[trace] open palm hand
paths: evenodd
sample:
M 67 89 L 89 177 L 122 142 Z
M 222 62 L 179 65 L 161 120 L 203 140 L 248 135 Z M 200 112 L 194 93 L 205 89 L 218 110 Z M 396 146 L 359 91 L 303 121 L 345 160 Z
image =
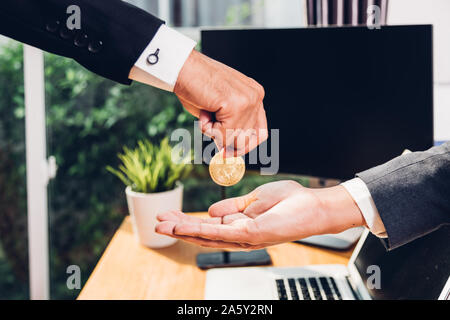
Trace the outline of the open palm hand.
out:
M 283 242 L 301 239 L 313 235 L 328 233 L 336 233 L 357 225 L 362 225 L 364 221 L 359 210 L 345 190 L 341 186 L 325 189 L 308 189 L 293 181 L 280 181 L 263 185 L 246 195 L 221 201 L 211 206 L 209 210 L 210 218 L 202 218 L 190 216 L 178 211 L 165 212 L 158 215 L 159 223 L 156 228 L 156 232 L 197 244 L 202 246 L 243 250 L 258 249 Z M 337 212 L 345 208 L 346 213 L 338 216 L 331 215 L 329 210 L 330 198 L 335 200 L 334 207 Z

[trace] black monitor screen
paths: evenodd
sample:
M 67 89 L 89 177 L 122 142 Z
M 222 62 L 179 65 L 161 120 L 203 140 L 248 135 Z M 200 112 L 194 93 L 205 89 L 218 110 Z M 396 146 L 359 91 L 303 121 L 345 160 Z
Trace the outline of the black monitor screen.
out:
M 374 274 L 373 268 L 368 270 L 369 266 L 374 265 L 379 267 L 380 280 L 380 286 L 377 290 L 373 285 L 369 292 L 373 299 L 437 299 L 445 284 L 450 274 L 450 227 L 446 226 L 410 243 L 388 252 L 386 250 L 379 239 L 370 233 L 355 261 L 355 264 L 365 284 L 369 280 L 371 284 L 375 283 L 367 278 Z
M 205 54 L 230 66 L 255 79 L 264 86 L 266 93 L 264 103 L 270 128 L 279 130 L 279 171 L 283 173 L 295 173 L 330 178 L 347 179 L 353 177 L 355 173 L 385 162 L 401 154 L 405 149 L 424 150 L 433 145 L 432 70 L 432 26 L 390 26 L 372 30 L 364 27 L 283 29 L 243 30 L 202 30 L 202 50 Z

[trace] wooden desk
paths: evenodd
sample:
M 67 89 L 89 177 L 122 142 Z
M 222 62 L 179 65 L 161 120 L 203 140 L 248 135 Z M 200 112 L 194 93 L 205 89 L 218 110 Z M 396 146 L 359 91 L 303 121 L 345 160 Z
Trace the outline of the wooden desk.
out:
M 162 249 L 151 249 L 141 246 L 136 242 L 129 217 L 126 217 L 114 236 L 77 299 L 83 300 L 93 299 L 203 299 L 206 273 L 196 267 L 195 259 L 197 254 L 201 252 L 209 252 L 218 250 L 200 247 L 181 241 L 170 247 Z M 322 249 L 294 243 L 288 243 L 267 248 L 272 258 L 274 266 L 299 266 L 313 264 L 347 264 L 349 258 L 353 249 L 343 252 Z

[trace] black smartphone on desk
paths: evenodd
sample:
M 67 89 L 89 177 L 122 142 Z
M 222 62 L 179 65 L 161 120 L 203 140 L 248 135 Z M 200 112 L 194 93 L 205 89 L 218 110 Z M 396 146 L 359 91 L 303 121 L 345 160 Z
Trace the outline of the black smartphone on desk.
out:
M 202 253 L 197 255 L 197 265 L 199 268 L 204 270 L 212 268 L 227 267 L 252 266 L 270 265 L 272 262 L 267 250 L 263 249 L 247 252 L 243 252 L 239 251 L 235 252 L 227 252 L 227 251 L 208 253 Z

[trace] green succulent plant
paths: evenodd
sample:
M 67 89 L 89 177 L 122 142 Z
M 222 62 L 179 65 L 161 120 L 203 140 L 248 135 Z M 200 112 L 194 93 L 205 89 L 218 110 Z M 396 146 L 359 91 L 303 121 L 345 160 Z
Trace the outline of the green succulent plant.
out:
M 147 140 L 138 141 L 138 145 L 135 149 L 123 148 L 123 153 L 117 155 L 121 162 L 117 170 L 108 165 L 107 170 L 119 178 L 126 186 L 130 186 L 134 192 L 147 193 L 162 192 L 171 190 L 175 188 L 177 181 L 181 180 L 187 176 L 192 169 L 191 160 L 192 156 L 190 154 L 182 158 L 181 154 L 181 150 L 177 150 L 169 145 L 168 138 L 164 138 L 158 147 Z

